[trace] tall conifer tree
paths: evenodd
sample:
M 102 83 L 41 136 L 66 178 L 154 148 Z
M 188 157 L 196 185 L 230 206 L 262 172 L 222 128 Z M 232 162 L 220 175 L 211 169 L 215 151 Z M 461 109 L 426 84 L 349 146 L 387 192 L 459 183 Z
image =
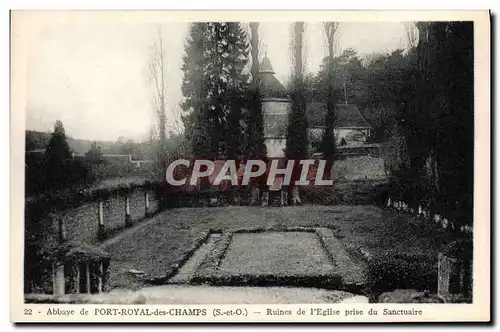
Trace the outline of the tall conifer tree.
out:
M 202 156 L 216 158 L 220 152 L 231 158 L 237 158 L 241 154 L 242 144 L 241 110 L 244 104 L 248 81 L 248 76 L 243 73 L 248 60 L 249 47 L 246 35 L 239 23 L 231 22 L 209 22 L 207 23 L 196 23 L 191 26 L 186 48 L 183 67 L 184 77 L 182 89 L 185 100 L 182 106 L 186 114 L 184 120 L 186 131 L 192 142 L 194 152 L 196 157 Z
M 182 119 L 184 124 L 186 136 L 191 143 L 193 153 L 195 157 L 209 157 L 211 149 L 209 143 L 209 124 L 206 103 L 206 90 L 204 80 L 204 54 L 206 38 L 205 35 L 206 23 L 191 23 L 189 30 L 189 34 L 186 41 L 185 49 L 185 53 L 183 57 L 183 64 L 181 68 L 184 73 L 181 90 L 184 97 L 181 107 L 184 112 Z
M 308 126 L 306 114 L 305 86 L 303 68 L 304 65 L 303 60 L 304 22 L 295 22 L 293 26 L 292 43 L 293 70 L 292 79 L 292 85 L 290 94 L 292 103 L 287 129 L 286 148 L 286 158 L 290 160 L 296 160 L 296 165 L 292 179 L 292 184 L 300 173 L 300 168 L 297 166 L 300 159 L 306 159 L 308 155 Z M 292 186 L 292 203 L 301 204 L 298 186 Z
M 334 67 L 334 49 L 336 36 L 338 28 L 338 22 L 324 22 L 324 27 L 327 40 L 328 49 L 327 66 L 328 73 L 327 74 L 328 79 L 327 88 L 327 113 L 325 119 L 325 131 L 322 138 L 321 146 L 321 150 L 326 161 L 326 168 L 325 172 L 327 178 L 330 178 L 334 159 L 335 149 L 334 124 L 335 116 L 335 107 L 337 100 L 334 90 L 334 79 L 333 75 Z
M 61 121 L 56 121 L 50 141 L 44 155 L 44 169 L 46 189 L 59 189 L 63 188 L 68 184 L 69 180 L 68 180 L 70 168 L 69 160 L 72 158 L 71 151 L 67 142 L 65 130 Z
M 265 158 L 267 153 L 264 141 L 264 130 L 262 108 L 262 103 L 260 89 L 259 60 L 259 35 L 258 30 L 259 26 L 259 22 L 250 22 L 251 36 L 251 57 L 252 61 L 251 72 L 252 77 L 249 92 L 249 103 L 248 132 L 247 155 L 251 158 Z

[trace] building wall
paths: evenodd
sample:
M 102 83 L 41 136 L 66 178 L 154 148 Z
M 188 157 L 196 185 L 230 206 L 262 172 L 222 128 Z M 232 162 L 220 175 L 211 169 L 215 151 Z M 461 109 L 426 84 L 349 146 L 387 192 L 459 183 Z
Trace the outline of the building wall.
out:
M 264 99 L 262 102 L 262 109 L 264 114 L 271 114 L 275 113 L 282 114 L 287 114 L 290 112 L 291 108 L 291 101 L 287 99 L 274 98 L 270 98 L 268 99 Z
M 286 139 L 284 138 L 266 138 L 265 141 L 266 146 L 267 150 L 267 155 L 268 157 L 279 158 L 285 157 L 285 155 L 284 151 L 286 147 Z
M 369 129 L 352 129 L 340 128 L 338 129 L 334 129 L 334 133 L 336 140 L 336 145 L 340 145 L 342 138 L 344 138 L 348 146 L 356 146 L 365 144 L 367 140 L 369 133 Z
M 290 102 L 285 99 L 276 99 L 272 100 L 262 101 L 262 106 L 264 125 L 264 132 L 265 142 L 267 149 L 267 156 L 275 158 L 284 157 L 284 150 L 286 146 L 286 127 L 291 106 Z
M 262 104 L 263 117 L 264 121 L 264 130 L 265 142 L 268 153 L 268 157 L 284 157 L 284 150 L 286 146 L 286 127 L 291 106 L 290 100 L 282 99 L 272 99 L 268 100 L 264 100 Z M 366 143 L 369 133 L 369 129 L 354 129 L 341 128 L 334 129 L 334 133 L 337 145 L 340 145 L 342 138 L 346 140 L 347 146 L 358 146 Z M 312 153 L 316 152 L 318 143 L 321 139 L 324 129 L 320 128 L 309 128 L 311 151 Z
M 336 141 L 336 145 L 339 146 L 343 137 L 346 140 L 347 146 L 358 146 L 366 144 L 367 138 L 369 134 L 369 129 L 351 129 L 342 128 L 338 129 L 334 129 L 334 133 Z M 309 139 L 312 151 L 316 153 L 322 138 L 324 130 L 323 128 L 309 128 Z
M 83 243 L 98 243 L 99 207 L 99 198 L 93 200 L 82 204 L 74 208 L 70 208 L 65 210 L 58 210 L 51 213 L 47 217 L 53 229 L 53 233 L 57 234 L 60 219 L 64 222 L 67 240 Z M 113 231 L 125 227 L 125 195 L 121 193 L 115 193 L 103 200 L 103 208 L 104 226 L 107 231 Z M 130 194 L 130 211 L 132 222 L 140 220 L 145 217 L 146 213 L 145 204 L 145 196 L 146 190 L 149 194 L 149 200 L 150 206 L 149 213 L 154 213 L 158 211 L 159 205 L 157 198 L 152 190 L 144 188 L 136 188 Z M 37 222 L 32 218 L 43 218 L 34 213 L 26 213 L 26 222 L 30 223 Z M 26 205 L 26 209 L 31 210 L 30 205 Z

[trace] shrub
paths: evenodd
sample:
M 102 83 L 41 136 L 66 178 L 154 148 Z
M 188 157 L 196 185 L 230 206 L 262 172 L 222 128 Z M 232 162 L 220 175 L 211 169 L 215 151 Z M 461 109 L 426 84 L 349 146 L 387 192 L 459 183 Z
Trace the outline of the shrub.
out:
M 368 264 L 368 278 L 369 290 L 372 295 L 376 297 L 382 293 L 392 291 L 396 289 L 415 289 L 421 291 L 427 290 L 433 292 L 437 290 L 437 257 L 421 254 L 401 254 L 392 252 L 388 252 L 372 259 Z

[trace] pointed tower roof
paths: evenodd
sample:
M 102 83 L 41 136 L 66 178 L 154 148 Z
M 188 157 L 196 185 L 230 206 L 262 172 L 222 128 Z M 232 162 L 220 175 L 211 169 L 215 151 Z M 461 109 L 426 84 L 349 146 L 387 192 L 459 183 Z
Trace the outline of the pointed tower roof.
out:
M 260 78 L 261 90 L 264 98 L 288 98 L 287 93 L 285 88 L 278 79 L 274 76 L 275 72 L 268 57 L 266 52 L 265 55 L 259 67 Z
M 275 75 L 275 73 L 272 66 L 270 61 L 268 57 L 267 56 L 267 51 L 261 63 L 259 68 L 259 72 L 262 74 L 266 73 Z

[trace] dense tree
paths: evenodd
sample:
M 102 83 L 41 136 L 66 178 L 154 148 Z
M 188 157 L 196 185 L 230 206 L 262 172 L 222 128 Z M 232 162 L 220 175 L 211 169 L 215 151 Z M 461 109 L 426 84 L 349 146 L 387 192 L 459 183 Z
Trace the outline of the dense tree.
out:
M 401 112 L 402 103 L 406 100 L 411 92 L 415 90 L 415 82 L 411 74 L 413 72 L 412 53 L 403 53 L 403 50 L 396 50 L 389 54 L 369 54 L 364 64 L 353 49 L 346 49 L 340 55 L 333 58 L 331 70 L 333 81 L 333 89 L 328 89 L 329 75 L 328 56 L 324 59 L 319 71 L 312 83 L 310 96 L 312 100 L 327 103 L 329 90 L 333 96 L 336 103 L 347 103 L 357 105 L 363 116 L 373 128 L 373 135 L 371 139 L 377 142 L 382 142 L 387 139 L 389 134 L 397 119 L 397 114 Z M 332 121 L 331 116 L 325 116 L 326 126 Z M 332 136 L 328 131 L 325 135 Z M 324 144 L 330 141 L 325 139 Z
M 189 32 L 185 46 L 185 52 L 183 56 L 183 64 L 181 68 L 184 74 L 181 89 L 184 99 L 181 105 L 183 112 L 182 118 L 184 125 L 186 138 L 191 142 L 192 150 L 194 156 L 201 157 L 208 153 L 211 149 L 209 142 L 209 126 L 207 110 L 205 101 L 206 91 L 203 72 L 204 62 L 205 37 L 206 23 L 192 23 L 189 28 Z
M 324 27 L 328 46 L 327 67 L 327 85 L 326 83 L 327 91 L 327 98 L 326 102 L 327 106 L 327 113 L 325 117 L 325 129 L 320 147 L 320 149 L 326 162 L 326 167 L 325 174 L 327 178 L 330 178 L 331 169 L 333 165 L 335 150 L 334 123 L 335 123 L 335 106 L 338 99 L 338 95 L 335 91 L 334 78 L 334 58 L 335 48 L 338 26 L 338 22 L 324 22 Z
M 250 22 L 251 36 L 251 81 L 248 93 L 249 105 L 248 103 L 249 113 L 247 117 L 246 144 L 246 153 L 245 158 L 250 159 L 257 159 L 266 160 L 267 153 L 264 138 L 264 123 L 262 109 L 262 104 L 260 88 L 259 59 L 259 34 L 258 30 L 259 26 L 259 22 Z M 256 204 L 260 196 L 260 191 L 264 186 L 260 186 L 255 183 L 251 183 L 251 205 Z
M 64 187 L 68 184 L 68 177 L 70 170 L 70 162 L 72 155 L 68 144 L 66 140 L 66 134 L 62 122 L 58 120 L 55 124 L 53 133 L 52 133 L 50 141 L 45 151 L 44 158 L 44 174 L 46 189 L 60 189 Z
M 287 138 L 286 155 L 288 159 L 298 159 L 307 157 L 307 120 L 305 114 L 305 108 L 306 104 L 305 97 L 305 80 L 303 70 L 303 46 L 304 22 L 294 22 L 292 44 L 293 70 L 290 89 L 291 104 L 291 110 L 287 130 Z
M 416 52 L 416 63 L 415 70 L 416 82 L 413 96 L 408 96 L 409 102 L 404 106 L 400 124 L 407 143 L 410 162 L 410 167 L 403 176 L 411 185 L 415 192 L 405 191 L 410 199 L 427 201 L 436 210 L 460 223 L 470 223 L 472 219 L 474 143 L 474 116 L 473 35 L 473 24 L 466 22 L 419 22 L 417 26 L 419 30 L 419 42 Z
M 251 158 L 265 158 L 266 154 L 266 146 L 264 140 L 264 132 L 262 108 L 261 94 L 259 89 L 260 85 L 259 68 L 259 34 L 258 32 L 259 22 L 250 22 L 251 36 L 251 57 L 252 61 L 251 66 L 251 82 L 248 95 L 249 95 L 249 110 L 248 119 L 247 142 L 247 156 Z
M 290 93 L 291 101 L 291 110 L 287 126 L 286 145 L 285 154 L 287 159 L 297 161 L 308 158 L 308 125 L 306 115 L 306 110 L 305 89 L 306 85 L 303 66 L 304 22 L 297 22 L 293 23 L 292 43 L 293 70 Z M 298 186 L 292 186 L 292 204 L 301 204 Z M 292 184 L 296 178 L 300 173 L 300 167 L 295 166 L 292 180 Z
M 86 158 L 89 162 L 97 164 L 102 162 L 103 160 L 102 151 L 100 146 L 99 146 L 97 142 L 92 142 L 91 147 L 87 153 L 85 154 Z
M 184 112 L 184 122 L 187 128 L 187 133 L 192 142 L 194 155 L 198 157 L 202 156 L 214 158 L 221 152 L 230 157 L 238 157 L 241 153 L 243 143 L 241 121 L 241 110 L 245 104 L 248 77 L 244 74 L 243 70 L 248 61 L 248 52 L 249 48 L 246 35 L 238 22 L 209 22 L 207 23 L 194 23 L 191 27 L 185 50 L 183 69 L 184 75 L 182 90 L 185 99 L 182 105 Z
M 105 162 L 100 145 L 96 142 L 92 142 L 91 146 L 89 150 L 85 155 L 84 161 L 89 171 L 89 180 L 94 181 L 102 177 L 103 175 L 101 166 L 105 164 Z
M 318 72 L 315 78 L 313 87 L 314 91 L 313 98 L 318 101 L 327 102 L 329 91 L 329 81 L 332 80 L 333 89 L 331 91 L 336 102 L 349 103 L 357 103 L 368 95 L 363 86 L 363 82 L 367 79 L 367 71 L 357 53 L 354 49 L 347 48 L 340 55 L 332 57 L 328 56 L 323 59 Z
M 329 59 L 325 58 L 317 74 L 309 86 L 308 99 L 327 103 L 329 90 L 328 86 L 330 71 L 334 78 L 334 91 L 339 98 L 338 102 L 346 102 L 358 105 L 365 119 L 373 126 L 372 141 L 383 142 L 389 149 L 388 155 L 395 160 L 385 160 L 396 182 L 394 187 L 400 188 L 405 201 L 428 204 L 436 211 L 458 222 L 467 223 L 472 219 L 472 208 L 474 128 L 473 89 L 473 24 L 462 22 L 419 22 L 407 24 L 408 46 L 407 50 L 399 49 L 387 54 L 371 54 L 361 61 L 353 50 L 346 50 L 334 59 L 332 68 L 328 67 Z
M 166 76 L 167 72 L 166 55 L 165 47 L 161 27 L 157 27 L 157 32 L 150 50 L 150 56 L 149 65 L 150 77 L 153 87 L 153 105 L 157 119 L 158 133 L 158 160 L 160 164 L 160 170 L 163 175 L 165 173 L 167 165 L 167 154 L 166 145 L 167 137 L 166 133 L 167 117 L 167 83 L 166 85 L 167 80 Z

